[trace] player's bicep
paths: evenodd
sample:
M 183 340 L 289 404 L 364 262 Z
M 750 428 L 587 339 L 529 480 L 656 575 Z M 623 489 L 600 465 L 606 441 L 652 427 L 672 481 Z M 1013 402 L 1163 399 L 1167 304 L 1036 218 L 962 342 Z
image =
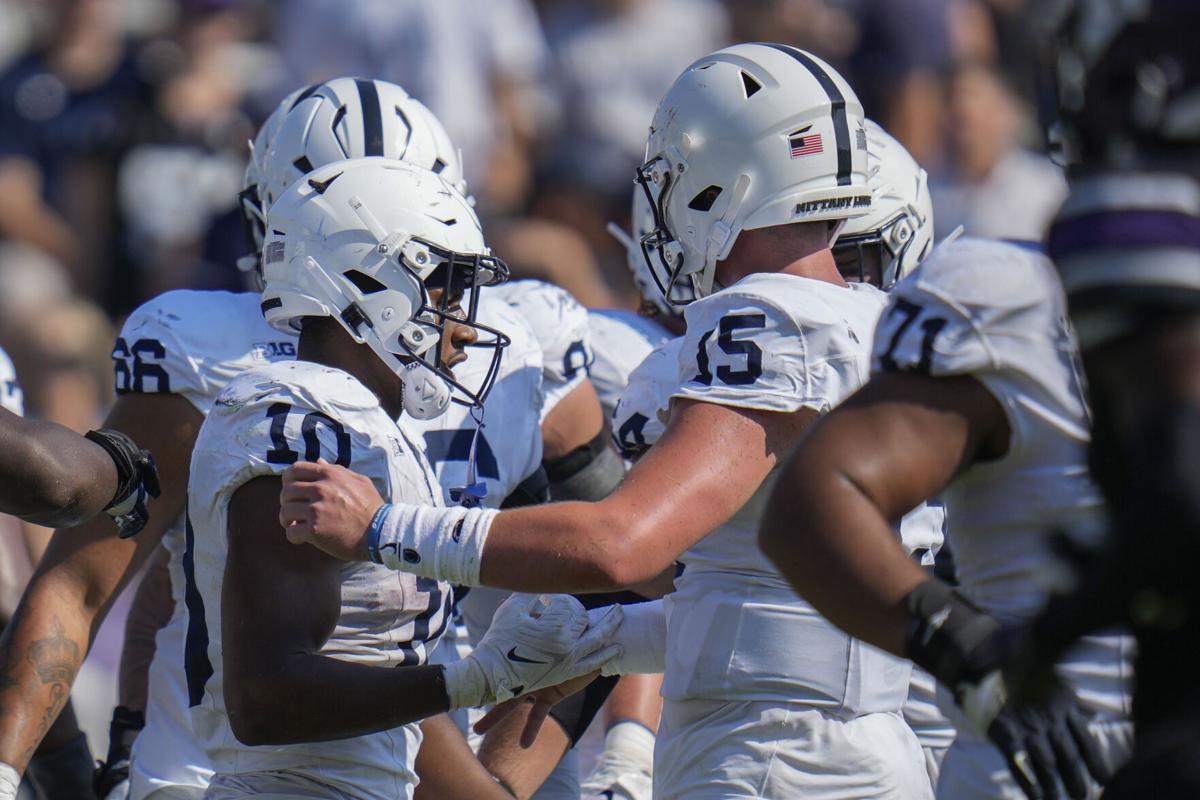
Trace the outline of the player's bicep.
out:
M 256 675 L 282 663 L 288 655 L 317 652 L 332 633 L 340 612 L 340 562 L 311 547 L 290 546 L 278 521 L 281 480 L 275 476 L 262 476 L 250 480 L 235 491 L 228 507 L 227 552 L 222 591 L 222 634 L 225 666 L 231 675 Z
M 908 373 L 879 374 L 816 425 L 802 444 L 802 456 L 793 463 L 804 464 L 809 476 L 792 476 L 800 480 L 820 480 L 827 475 L 848 481 L 874 503 L 891 522 L 944 489 L 958 473 L 977 460 L 988 456 L 1007 436 L 1007 418 L 999 402 L 980 382 L 968 376 L 937 378 Z
M 664 436 L 639 459 L 612 497 L 613 502 L 625 506 L 631 518 L 640 520 L 646 530 L 653 530 L 655 540 L 671 543 L 671 548 L 681 552 L 730 518 L 752 497 L 779 459 L 783 457 L 804 428 L 816 418 L 816 412 L 806 408 L 792 414 L 745 409 L 676 398 Z

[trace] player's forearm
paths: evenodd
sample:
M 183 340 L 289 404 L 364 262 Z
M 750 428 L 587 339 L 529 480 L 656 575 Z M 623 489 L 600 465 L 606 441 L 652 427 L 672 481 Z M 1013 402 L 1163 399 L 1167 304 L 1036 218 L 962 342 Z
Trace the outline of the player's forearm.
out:
M 502 513 L 494 520 L 484 548 L 479 581 L 484 585 L 524 592 L 546 592 L 579 593 L 614 591 L 657 575 L 661 570 L 652 553 L 643 551 L 641 558 L 634 558 L 636 532 L 624 528 L 619 520 L 610 520 L 603 504 L 575 502 L 520 509 Z
M 22 769 L 66 701 L 76 673 L 90 646 L 91 641 L 113 600 L 148 548 L 149 542 L 117 539 L 112 519 L 102 515 L 77 528 L 57 530 L 24 593 L 18 610 L 0 642 L 0 760 Z
M 89 617 L 85 614 L 67 613 L 54 602 L 42 602 L 46 595 L 31 585 L 11 622 L 0 637 L 0 760 L 23 771 L 67 701 L 75 676 L 86 655 L 89 639 Z
M 0 474 L 4 488 L 0 495 L 0 512 L 16 515 L 28 521 L 51 526 L 73 525 L 97 514 L 109 504 L 117 489 L 117 476 L 112 460 L 102 448 L 60 425 L 24 419 L 0 409 Z
M 168 567 L 169 553 L 161 547 L 151 559 L 139 585 L 127 617 L 119 670 L 118 704 L 132 711 L 145 711 L 148 693 L 148 671 L 156 650 L 156 637 L 158 632 L 170 619 L 174 608 Z
M 350 663 L 315 654 L 299 654 L 267 660 L 242 657 L 247 669 L 232 669 L 228 652 L 226 656 L 225 698 L 231 726 L 237 739 L 247 745 L 277 745 L 335 740 L 379 732 L 445 712 L 450 708 L 442 666 L 389 668 Z
M 512 794 L 505 790 L 480 762 L 455 724 L 448 716 L 440 714 L 422 722 L 422 741 L 416 757 L 415 768 L 420 780 L 414 794 L 414 800 L 511 800 Z
M 393 569 L 467 586 L 482 585 L 529 593 L 577 593 L 615 590 L 656 575 L 662 568 L 652 553 L 637 550 L 639 521 L 624 522 L 619 515 L 607 512 L 608 503 L 575 502 L 497 512 L 493 510 L 400 505 L 380 507 L 366 533 L 356 535 L 361 542 L 361 554 Z
M 760 545 L 800 595 L 832 623 L 850 635 L 902 656 L 909 619 L 904 600 L 912 589 L 929 577 L 905 555 L 894 533 L 879 509 L 844 476 L 828 473 L 823 476 L 803 472 L 790 465 L 780 477 L 760 527 Z

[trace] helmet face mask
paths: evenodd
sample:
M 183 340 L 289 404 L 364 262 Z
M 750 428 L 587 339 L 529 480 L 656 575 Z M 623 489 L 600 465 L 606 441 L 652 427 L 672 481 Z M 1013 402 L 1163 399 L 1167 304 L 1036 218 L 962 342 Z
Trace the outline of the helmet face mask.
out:
M 421 419 L 438 415 L 453 401 L 472 406 L 481 405 L 495 380 L 503 347 L 509 343 L 503 333 L 475 322 L 480 289 L 507 280 L 508 267 L 485 248 L 477 219 L 467 199 L 429 170 L 382 157 L 338 162 L 315 170 L 307 180 L 292 185 L 268 211 L 268 234 L 264 249 L 263 313 L 275 328 L 295 331 L 305 317 L 334 317 L 357 342 L 365 344 L 404 382 L 404 411 Z M 455 380 L 438 346 L 457 324 L 474 329 L 486 338 L 477 346 L 492 350 L 492 362 L 480 387 L 467 387 Z M 460 304 L 469 297 L 465 312 Z
M 873 197 L 873 206 L 869 214 L 847 221 L 832 249 L 840 271 L 845 279 L 871 283 L 886 291 L 915 269 L 932 248 L 934 230 L 932 200 L 929 192 L 927 175 L 903 146 L 873 121 L 867 119 L 866 127 L 869 145 L 869 184 Z
M 636 184 L 643 197 L 653 223 L 636 241 L 649 274 L 658 290 L 659 297 L 672 306 L 686 305 L 696 298 L 696 287 L 691 277 L 683 274 L 683 249 L 667 225 L 663 202 L 669 191 L 671 180 L 671 168 L 665 159 L 657 158 L 638 167 L 636 171 Z

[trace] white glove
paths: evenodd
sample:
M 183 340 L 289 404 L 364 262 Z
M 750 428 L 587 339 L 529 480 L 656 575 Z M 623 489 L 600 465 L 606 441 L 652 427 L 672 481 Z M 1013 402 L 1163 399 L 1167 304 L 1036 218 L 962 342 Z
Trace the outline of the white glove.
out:
M 606 733 L 605 748 L 588 778 L 581 785 L 581 796 L 585 800 L 652 800 L 653 753 L 656 735 L 643 725 L 633 720 L 621 720 L 610 727 Z
M 21 782 L 21 777 L 14 767 L 4 762 L 0 762 L 0 800 L 16 800 Z
M 622 622 L 611 640 L 622 647 L 620 656 L 605 664 L 601 673 L 606 676 L 629 674 L 657 674 L 665 671 L 667 632 L 665 608 L 662 599 L 630 604 L 621 607 L 624 613 Z M 595 620 L 609 611 L 607 607 L 592 609 L 589 613 L 590 619 Z
M 490 626 L 472 653 L 462 660 L 445 666 L 445 681 L 451 709 L 482 706 L 550 686 L 554 686 L 596 670 L 620 653 L 620 647 L 609 642 L 622 618 L 620 608 L 593 621 L 590 627 L 588 613 L 576 598 L 565 595 L 539 595 L 513 594 L 498 608 Z

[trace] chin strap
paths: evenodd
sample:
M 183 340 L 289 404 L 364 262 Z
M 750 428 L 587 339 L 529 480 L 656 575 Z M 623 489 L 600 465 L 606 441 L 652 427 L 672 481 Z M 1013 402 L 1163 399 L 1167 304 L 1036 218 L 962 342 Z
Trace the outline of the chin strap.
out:
M 470 412 L 475 425 L 467 462 L 466 486 L 452 487 L 448 491 L 452 500 L 467 508 L 474 508 L 480 506 L 487 495 L 487 485 L 477 479 L 476 467 L 477 463 L 477 446 L 485 426 L 484 419 L 484 408 L 480 405 L 471 405 Z

